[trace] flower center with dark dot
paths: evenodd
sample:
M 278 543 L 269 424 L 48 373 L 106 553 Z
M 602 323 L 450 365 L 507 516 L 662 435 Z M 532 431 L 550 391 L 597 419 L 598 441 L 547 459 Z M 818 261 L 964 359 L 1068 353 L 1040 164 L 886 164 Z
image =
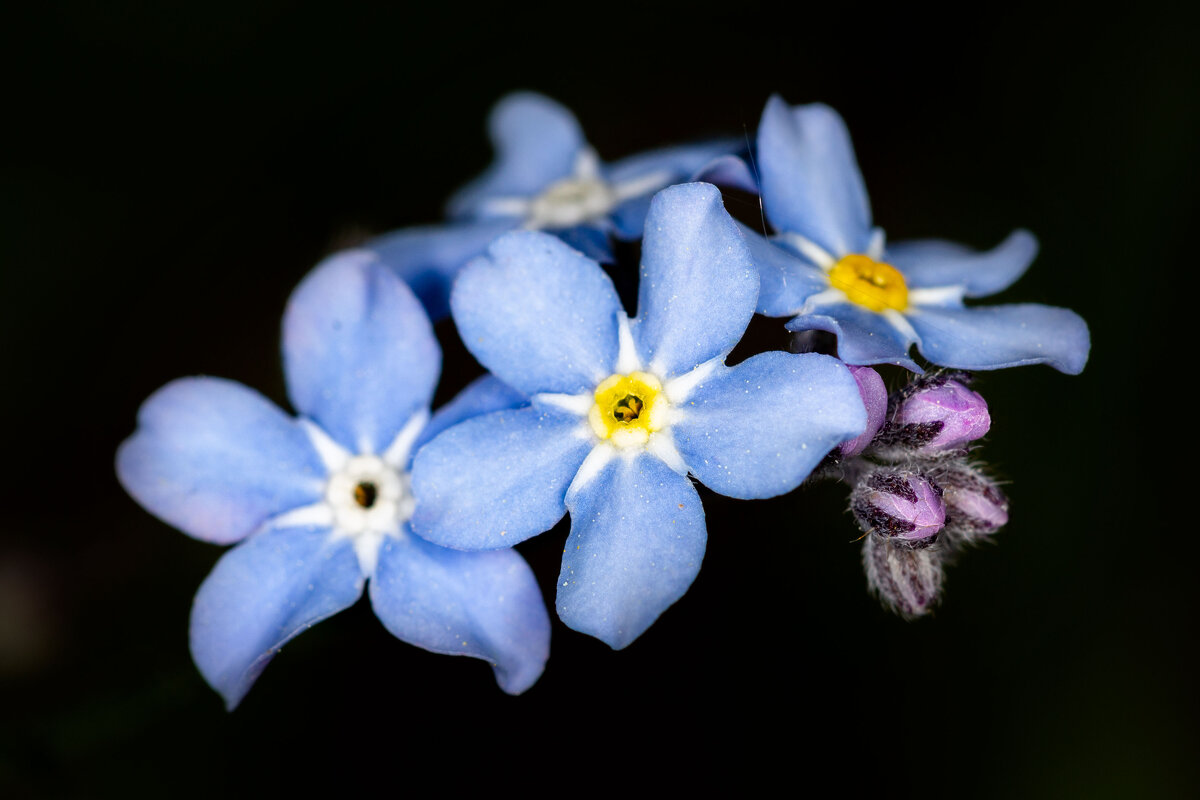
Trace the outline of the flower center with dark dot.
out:
M 850 301 L 876 312 L 888 310 L 905 311 L 908 305 L 908 290 L 903 275 L 893 266 L 860 254 L 853 254 L 842 257 L 829 272 L 830 285 L 842 290 Z
M 375 484 L 371 482 L 364 481 L 358 483 L 354 489 L 354 498 L 356 503 L 364 509 L 369 509 L 374 505 L 378 495 L 378 490 Z
M 629 422 L 637 420 L 643 409 L 644 404 L 641 398 L 633 394 L 629 394 L 617 401 L 613 410 L 613 415 L 619 422 Z

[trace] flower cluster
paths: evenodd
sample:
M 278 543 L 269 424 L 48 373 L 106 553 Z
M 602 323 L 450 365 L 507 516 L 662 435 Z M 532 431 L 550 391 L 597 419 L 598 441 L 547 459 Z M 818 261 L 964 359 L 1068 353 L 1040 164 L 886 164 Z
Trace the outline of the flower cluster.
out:
M 533 573 L 513 546 L 571 517 L 554 602 L 561 622 L 619 649 L 631 644 L 686 592 L 701 568 L 708 532 L 696 481 L 727 497 L 750 500 L 789 493 L 812 475 L 848 482 L 851 512 L 864 532 L 863 558 L 871 590 L 901 616 L 919 617 L 937 600 L 949 557 L 1006 524 L 1008 503 L 970 448 L 991 427 L 986 404 L 964 373 L 1040 362 L 1077 374 L 1088 358 L 1088 328 L 1074 312 L 1037 305 L 969 306 L 965 300 L 1006 289 L 1028 267 L 1037 246 L 1021 231 L 987 254 L 943 242 L 887 243 L 872 219 L 845 126 L 831 108 L 767 102 L 755 148 L 762 184 L 751 177 L 737 138 L 667 148 L 604 164 L 569 112 L 544 97 L 523 92 L 500 101 L 490 120 L 496 164 L 452 197 L 445 224 L 397 231 L 326 259 L 296 287 L 283 318 L 283 358 L 292 417 L 247 387 L 215 378 L 178 379 L 148 398 L 117 458 L 117 474 L 128 492 L 150 512 L 194 538 L 232 545 L 199 589 L 191 614 L 191 652 L 203 676 L 234 708 L 286 641 L 366 594 L 388 631 L 419 648 L 488 660 L 502 689 L 515 695 L 535 684 L 548 657 L 551 622 Z M 435 412 L 430 407 L 442 360 L 430 321 L 450 312 L 463 345 L 488 372 Z M 831 332 L 837 344 L 821 353 L 802 343 L 729 362 L 754 313 L 788 317 L 787 330 Z M 759 193 L 774 233 L 761 233 L 729 216 L 715 182 Z M 640 243 L 636 310 L 628 315 L 606 270 L 622 270 L 613 239 Z M 893 392 L 871 364 L 912 376 Z

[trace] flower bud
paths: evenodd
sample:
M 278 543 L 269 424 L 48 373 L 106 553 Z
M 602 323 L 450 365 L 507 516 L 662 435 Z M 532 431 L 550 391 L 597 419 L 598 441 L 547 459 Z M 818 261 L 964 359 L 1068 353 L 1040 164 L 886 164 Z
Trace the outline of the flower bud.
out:
M 869 445 L 882 426 L 886 415 L 888 398 L 887 391 L 882 379 L 876 371 L 868 367 L 848 365 L 851 373 L 857 382 L 860 395 L 866 409 L 868 421 L 866 428 L 860 436 L 842 443 L 839 447 L 841 456 L 846 458 L 858 455 Z
M 985 399 L 957 379 L 935 379 L 917 387 L 898 402 L 891 424 L 890 439 L 911 449 L 929 453 L 960 449 L 986 434 L 990 427 L 990 417 Z
M 887 608 L 904 617 L 911 619 L 925 614 L 938 600 L 943 578 L 941 556 L 938 548 L 914 549 L 896 546 L 892 540 L 870 534 L 864 543 L 863 558 L 869 589 Z
M 938 473 L 938 481 L 943 490 L 943 501 L 946 507 L 946 521 L 948 529 L 967 538 L 993 533 L 1008 522 L 1008 500 L 995 483 L 979 470 L 963 464 Z
M 898 547 L 923 548 L 933 543 L 945 523 L 946 510 L 941 497 L 942 491 L 935 483 L 917 473 L 884 468 L 868 472 L 860 479 L 851 496 L 851 510 L 862 529 L 886 538 Z

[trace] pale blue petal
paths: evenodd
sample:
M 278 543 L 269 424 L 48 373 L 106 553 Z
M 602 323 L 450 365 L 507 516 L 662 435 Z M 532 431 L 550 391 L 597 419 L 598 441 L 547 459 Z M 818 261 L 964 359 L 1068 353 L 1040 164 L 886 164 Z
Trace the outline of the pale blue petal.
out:
M 836 334 L 838 342 L 838 357 L 847 363 L 856 365 L 893 364 L 920 373 L 921 369 L 909 355 L 909 350 L 914 341 L 898 330 L 882 315 L 856 305 L 846 303 L 820 308 L 817 313 L 796 317 L 786 325 L 789 331 L 822 330 Z
M 941 240 L 920 240 L 894 243 L 888 246 L 884 260 L 901 270 L 909 288 L 964 286 L 966 296 L 977 297 L 996 293 L 1010 286 L 1023 275 L 1036 256 L 1038 249 L 1037 239 L 1026 230 L 1016 230 L 991 251 L 979 252 L 955 243 Z
M 652 194 L 672 184 L 694 179 L 695 175 L 719 157 L 733 154 L 745 149 L 744 139 L 728 138 L 651 150 L 622 159 L 608 166 L 605 176 L 610 183 L 615 184 L 641 180 L 652 176 L 661 178 L 657 185 L 645 193 Z
M 457 192 L 448 203 L 448 214 L 454 218 L 487 214 L 486 200 L 499 197 L 528 197 L 538 194 L 551 184 L 572 174 L 577 156 L 587 143 L 575 117 L 564 107 L 544 96 L 521 91 L 502 98 L 493 109 L 489 118 L 489 131 L 496 153 L 495 161 L 482 175 Z
M 299 285 L 288 302 L 283 321 L 284 370 L 290 397 L 297 410 L 315 420 L 326 433 L 352 452 L 382 453 L 416 412 L 429 406 L 440 373 L 441 353 L 430 322 L 418 300 L 405 283 L 379 264 L 371 252 L 359 250 L 335 255 L 316 267 Z
M 747 245 L 760 279 L 760 287 L 756 311 L 762 315 L 775 317 L 790 316 L 803 306 L 807 298 L 828 288 L 828 279 L 821 270 L 774 243 L 741 223 L 737 223 Z
M 738 189 L 742 191 L 754 194 L 760 194 L 759 184 L 749 165 L 741 157 L 733 155 L 726 155 L 715 159 L 701 168 L 695 176 L 694 180 L 710 183 L 720 186 Z
M 408 533 L 399 538 L 385 538 L 368 591 L 375 612 L 389 632 L 406 642 L 437 653 L 472 656 L 492 663 L 498 685 L 508 694 L 519 694 L 537 682 L 549 654 L 550 622 L 536 579 L 523 558 L 512 549 L 470 553 L 439 547 Z
M 593 444 L 586 422 L 575 416 L 531 407 L 497 412 L 470 419 L 444 432 L 420 449 L 412 465 L 412 490 L 417 503 L 411 525 L 417 534 L 441 546 L 472 550 L 508 547 L 550 528 L 564 515 L 564 494 Z
M 561 620 L 571 628 L 599 638 L 617 650 L 627 646 L 653 623 L 658 616 L 685 593 L 698 573 L 706 547 L 705 517 L 700 498 L 687 478 L 676 473 L 658 458 L 644 453 L 632 459 L 615 458 L 581 490 L 568 498 L 572 530 L 566 543 L 557 592 L 557 610 Z
M 785 493 L 799 485 L 830 450 L 843 441 L 861 434 L 867 422 L 866 412 L 854 378 L 844 364 L 831 357 L 818 354 L 794 354 L 772 351 L 755 356 L 732 368 L 720 369 L 696 388 L 679 410 L 683 417 L 672 428 L 676 445 L 691 473 L 715 492 L 742 499 L 761 499 Z
M 553 236 L 539 232 L 522 231 L 505 234 L 490 245 L 487 256 L 472 261 L 460 274 L 452 292 L 451 307 L 463 343 L 482 364 L 504 382 L 525 393 L 552 392 L 574 393 L 593 388 L 613 371 L 618 351 L 617 315 L 622 307 L 611 281 L 599 266 Z
M 530 404 L 528 397 L 489 374 L 476 379 L 433 414 L 429 423 L 420 433 L 413 447 L 409 463 L 419 448 L 445 430 L 470 418 L 495 411 L 518 408 Z
M 354 604 L 362 592 L 364 580 L 350 539 L 332 540 L 329 530 L 291 528 L 262 532 L 224 554 L 197 593 L 191 612 L 190 642 L 193 658 L 206 681 L 225 698 L 229 710 L 238 704 L 272 658 L 286 642 L 327 617 Z
M 476 220 L 465 222 L 402 229 L 371 239 L 363 246 L 376 254 L 382 263 L 406 282 L 422 302 L 432 320 L 437 321 L 448 315 L 450 286 L 457 273 L 469 260 L 484 253 L 488 244 L 498 236 L 516 226 L 514 220 Z
M 914 308 L 907 313 L 910 322 L 921 338 L 920 351 L 933 363 L 949 367 L 974 370 L 996 369 L 1031 364 L 1045 363 L 1066 374 L 1078 374 L 1084 369 L 1090 350 L 1090 338 L 1087 324 L 1078 314 L 1067 309 L 1036 304 L 1018 304 L 965 308 Z
M 778 230 L 797 233 L 811 240 L 836 257 L 850 253 L 864 253 L 869 243 L 872 227 L 870 206 L 848 131 L 837 112 L 822 103 L 790 107 L 778 96 L 773 96 L 766 105 L 758 133 L 758 164 L 761 176 L 762 195 L 766 216 Z
M 651 205 L 651 195 L 644 195 L 621 203 L 610 213 L 615 235 L 623 241 L 632 241 L 642 237 L 645 221 Z
M 155 516 L 195 538 L 225 544 L 244 538 L 272 516 L 320 500 L 326 471 L 300 424 L 258 393 L 232 381 L 204 377 L 179 379 L 161 388 L 142 405 L 138 415 L 138 430 L 120 446 L 115 463 L 119 480 L 129 494 Z
M 640 357 L 661 377 L 683 373 L 706 361 L 728 353 L 740 339 L 754 311 L 758 290 L 758 277 L 742 235 L 722 204 L 720 192 L 711 184 L 693 183 L 669 187 L 654 197 L 646 224 L 639 285 L 638 317 L 632 326 Z
M 608 232 L 612 224 L 605 218 L 592 223 L 587 223 L 567 228 L 553 230 L 549 231 L 573 248 L 577 250 L 588 258 L 599 263 L 613 263 L 615 259 Z

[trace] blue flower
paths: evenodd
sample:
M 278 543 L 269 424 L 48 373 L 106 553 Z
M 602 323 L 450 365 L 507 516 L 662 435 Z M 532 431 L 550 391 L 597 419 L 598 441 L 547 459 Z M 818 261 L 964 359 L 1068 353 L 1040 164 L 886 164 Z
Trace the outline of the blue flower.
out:
M 1088 357 L 1090 340 L 1086 323 L 1071 310 L 1034 304 L 969 307 L 962 301 L 1003 291 L 1022 275 L 1037 253 L 1036 239 L 1026 231 L 1016 231 L 991 252 L 979 253 L 949 242 L 934 240 L 885 244 L 883 231 L 873 227 L 868 199 L 845 125 L 837 112 L 821 104 L 789 107 L 778 95 L 768 100 L 757 136 L 762 199 L 766 216 L 780 233 L 770 242 L 744 228 L 762 281 L 758 311 L 768 316 L 790 316 L 789 331 L 822 330 L 837 334 L 839 357 L 851 364 L 893 363 L 920 372 L 908 352 L 914 343 L 928 360 L 948 367 L 983 370 L 1044 362 L 1070 375 L 1082 371 Z
M 551 231 L 597 260 L 612 260 L 608 234 L 631 240 L 640 237 L 651 196 L 660 189 L 690 177 L 714 159 L 742 149 L 738 140 L 721 140 L 654 150 L 605 165 L 587 142 L 575 117 L 566 108 L 543 96 L 527 92 L 508 95 L 497 104 L 490 115 L 489 130 L 497 155 L 495 163 L 482 175 L 454 195 L 447 206 L 451 224 L 401 230 L 375 239 L 367 245 L 411 285 L 436 320 L 446 313 L 450 282 L 459 269 L 503 232 L 517 228 Z
M 151 513 L 197 539 L 222 544 L 241 542 L 223 556 L 200 588 L 191 611 L 191 654 L 204 677 L 234 708 L 281 646 L 315 623 L 357 602 L 367 582 L 372 607 L 387 629 L 402 640 L 439 653 L 469 655 L 490 661 L 502 689 L 518 694 L 538 679 L 548 654 L 549 620 L 532 572 L 515 551 L 464 553 L 435 546 L 412 534 L 408 522 L 415 501 L 407 471 L 414 449 L 444 428 L 476 413 L 512 405 L 512 391 L 488 380 L 475 384 L 431 418 L 428 408 L 439 376 L 441 356 L 428 319 L 410 289 L 363 251 L 349 251 L 318 266 L 293 293 L 284 318 L 283 351 L 289 397 L 302 416 L 291 418 L 255 391 L 228 380 L 204 377 L 176 380 L 152 395 L 139 411 L 139 428 L 117 452 L 117 473 L 125 489 Z
M 569 510 L 572 522 L 558 582 L 557 611 L 566 624 L 619 648 L 628 645 L 688 588 L 698 572 L 706 543 L 704 512 L 688 473 L 719 493 L 738 498 L 768 498 L 794 489 L 833 446 L 862 432 L 867 420 L 855 381 L 841 361 L 822 355 L 767 352 L 729 368 L 724 362 L 753 314 L 759 284 L 745 244 L 714 186 L 697 183 L 670 187 L 654 197 L 645 225 L 637 318 L 627 319 L 612 285 L 600 266 L 551 235 L 518 231 L 503 236 L 459 275 L 450 303 L 465 346 L 500 380 L 532 398 L 529 407 L 482 415 L 447 430 L 418 452 L 413 468 L 414 529 L 436 543 L 467 550 L 506 547 L 552 527 Z

